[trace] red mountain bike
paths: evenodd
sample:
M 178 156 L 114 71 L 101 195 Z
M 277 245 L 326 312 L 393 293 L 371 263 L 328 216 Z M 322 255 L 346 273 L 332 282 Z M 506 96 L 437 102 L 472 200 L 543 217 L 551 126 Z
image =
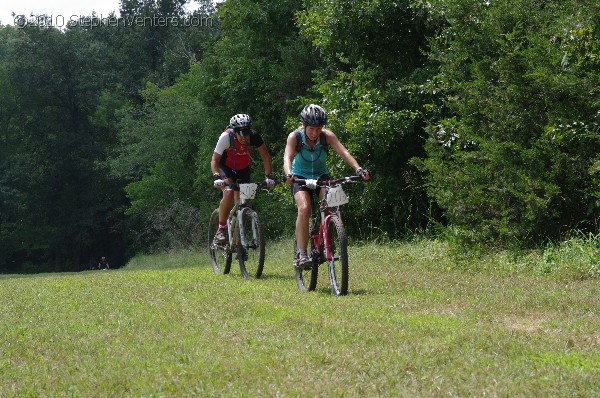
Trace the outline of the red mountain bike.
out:
M 300 290 L 311 291 L 316 288 L 318 276 L 318 268 L 320 264 L 327 262 L 330 282 L 333 294 L 337 296 L 346 295 L 348 290 L 349 271 L 348 266 L 347 239 L 339 207 L 349 201 L 342 188 L 343 184 L 352 183 L 363 180 L 358 176 L 352 176 L 326 181 L 297 179 L 293 180 L 300 185 L 305 185 L 312 189 L 323 187 L 325 191 L 324 199 L 320 201 L 319 208 L 315 206 L 313 194 L 311 200 L 312 213 L 310 227 L 310 256 L 312 261 L 310 265 L 304 268 L 298 266 L 298 256 L 297 243 L 294 244 L 294 266 L 297 285 Z

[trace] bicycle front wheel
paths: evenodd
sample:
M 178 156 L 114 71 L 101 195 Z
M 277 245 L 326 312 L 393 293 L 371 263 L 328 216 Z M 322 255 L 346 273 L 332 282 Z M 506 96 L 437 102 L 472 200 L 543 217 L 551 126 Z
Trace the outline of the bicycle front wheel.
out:
M 343 224 L 340 218 L 336 215 L 332 215 L 328 220 L 327 224 L 328 250 L 329 254 L 327 258 L 329 275 L 332 291 L 335 296 L 339 296 L 346 295 L 348 290 L 348 282 L 349 276 L 347 246 L 347 240 Z
M 241 219 L 239 220 L 240 224 L 240 240 L 237 245 L 237 254 L 241 272 L 245 278 L 260 278 L 262 274 L 265 260 L 265 242 L 260 221 L 257 213 L 249 208 L 243 210 Z M 242 230 L 244 235 L 244 239 L 241 239 L 241 234 Z
M 216 208 L 211 215 L 208 231 L 208 246 L 210 261 L 214 272 L 218 274 L 227 274 L 230 272 L 230 268 L 232 261 L 232 257 L 228 242 L 227 244 L 220 245 L 215 242 L 215 235 L 218 229 L 219 223 L 219 212 Z

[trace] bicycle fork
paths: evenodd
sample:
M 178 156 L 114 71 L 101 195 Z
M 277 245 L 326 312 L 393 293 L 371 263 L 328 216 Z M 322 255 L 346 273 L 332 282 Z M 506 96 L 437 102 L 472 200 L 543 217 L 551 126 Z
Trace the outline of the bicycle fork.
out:
M 235 204 L 231 211 L 229 216 L 227 220 L 228 228 L 228 240 L 232 249 L 234 248 L 234 240 L 237 235 L 237 231 L 236 228 L 239 228 L 239 220 L 241 215 L 237 204 Z
M 246 232 L 244 226 L 243 214 L 245 207 L 240 207 L 238 210 L 237 220 L 237 224 L 239 229 L 239 242 L 236 243 L 244 248 L 248 248 L 252 243 L 252 248 L 256 248 L 256 244 L 254 241 L 248 242 L 246 238 Z M 256 225 L 250 214 L 250 216 L 252 231 L 250 236 L 251 238 L 257 236 Z
M 239 209 L 238 212 L 238 216 L 239 236 L 239 242 L 237 242 L 237 244 L 244 248 L 246 247 L 246 239 L 243 220 L 243 209 Z

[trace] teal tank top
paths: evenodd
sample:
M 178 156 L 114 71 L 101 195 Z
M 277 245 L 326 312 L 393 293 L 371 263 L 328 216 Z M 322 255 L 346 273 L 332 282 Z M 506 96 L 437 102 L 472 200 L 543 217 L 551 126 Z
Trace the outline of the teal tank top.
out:
M 319 139 L 312 150 L 306 143 L 305 131 L 301 129 L 300 133 L 302 138 L 302 149 L 295 156 L 292 163 L 292 174 L 296 176 L 301 176 L 307 179 L 316 179 L 328 173 L 326 162 L 327 157 L 327 153 L 322 147 Z

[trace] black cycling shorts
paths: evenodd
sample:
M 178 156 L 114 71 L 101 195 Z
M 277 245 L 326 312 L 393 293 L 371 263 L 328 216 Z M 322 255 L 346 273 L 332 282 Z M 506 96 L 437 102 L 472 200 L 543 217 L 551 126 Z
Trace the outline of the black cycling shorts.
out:
M 310 193 L 314 193 L 313 192 L 317 194 L 317 197 L 320 193 L 321 187 L 317 187 L 314 191 L 304 185 L 300 185 L 295 182 L 294 182 L 291 187 L 292 198 L 297 192 L 301 191 L 305 191 Z M 328 174 L 327 174 L 320 176 L 319 180 L 329 180 L 330 178 Z M 306 179 L 302 176 L 294 176 L 295 178 L 302 179 Z
M 221 178 L 229 178 L 233 180 L 233 182 L 240 183 L 251 183 L 251 172 L 250 167 L 245 168 L 240 170 L 233 170 L 226 166 L 221 164 L 219 170 Z

